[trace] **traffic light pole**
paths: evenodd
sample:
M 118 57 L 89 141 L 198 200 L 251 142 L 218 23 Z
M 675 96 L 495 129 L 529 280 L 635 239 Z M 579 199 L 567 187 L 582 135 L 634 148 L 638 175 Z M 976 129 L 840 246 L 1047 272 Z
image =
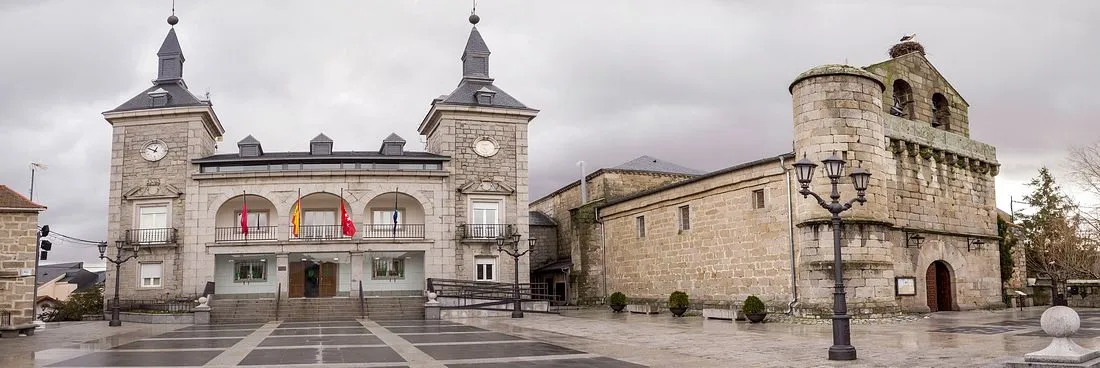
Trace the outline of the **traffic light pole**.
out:
M 33 289 L 31 310 L 32 312 L 31 321 L 34 321 L 38 319 L 37 312 L 37 299 L 38 277 L 38 272 L 40 256 L 40 247 L 42 235 L 42 230 L 36 231 L 35 255 L 34 277 L 33 275 L 34 282 Z

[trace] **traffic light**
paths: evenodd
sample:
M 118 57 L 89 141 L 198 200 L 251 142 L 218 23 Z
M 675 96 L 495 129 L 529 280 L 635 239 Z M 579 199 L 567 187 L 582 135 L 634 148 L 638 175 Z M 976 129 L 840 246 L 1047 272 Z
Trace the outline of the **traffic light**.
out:
M 50 251 L 52 247 L 52 242 L 51 242 L 48 240 L 42 240 L 41 243 L 41 249 L 45 251 Z
M 40 238 L 49 236 L 50 230 L 48 225 L 43 225 L 39 231 L 38 237 L 40 240 L 40 247 L 42 250 L 40 253 L 40 260 L 47 260 L 47 256 L 48 252 L 52 249 L 52 242 Z
M 40 237 L 45 237 L 49 235 L 50 231 L 50 229 L 48 225 L 43 225 L 40 230 Z

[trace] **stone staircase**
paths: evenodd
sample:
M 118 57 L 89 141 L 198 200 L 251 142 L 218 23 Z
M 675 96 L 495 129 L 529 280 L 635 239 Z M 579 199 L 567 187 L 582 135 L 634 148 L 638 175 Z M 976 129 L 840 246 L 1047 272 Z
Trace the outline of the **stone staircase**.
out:
M 211 310 L 210 315 L 210 323 L 215 324 L 260 323 L 264 323 L 275 320 L 275 298 L 244 299 L 224 298 L 219 298 L 215 295 L 210 303 Z
M 428 298 L 421 296 L 373 296 L 365 298 L 367 317 L 372 320 L 424 320 L 424 304 Z
M 294 298 L 281 300 L 279 315 L 281 320 L 290 322 L 311 321 L 343 321 L 361 319 L 358 298 L 337 297 L 333 298 Z

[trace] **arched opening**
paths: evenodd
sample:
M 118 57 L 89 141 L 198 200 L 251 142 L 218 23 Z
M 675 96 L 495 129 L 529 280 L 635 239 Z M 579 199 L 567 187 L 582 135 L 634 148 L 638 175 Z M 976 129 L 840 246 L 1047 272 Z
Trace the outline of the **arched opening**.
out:
M 331 193 L 319 192 L 302 196 L 297 229 L 296 229 L 293 221 L 297 204 L 292 204 L 289 213 L 290 219 L 289 223 L 290 233 L 290 239 L 327 240 L 349 238 L 355 234 L 345 231 L 342 225 L 341 201 L 350 220 L 354 218 L 352 210 L 346 201 L 342 201 L 340 196 Z
M 954 310 L 953 303 L 953 293 L 951 275 L 950 269 L 947 263 L 941 260 L 938 260 L 929 265 L 926 274 L 927 298 L 927 304 L 931 312 Z
M 225 201 L 219 208 L 215 216 L 215 242 L 256 241 L 271 241 L 276 240 L 279 221 L 278 211 L 272 202 L 263 196 L 252 194 L 242 194 Z M 243 216 L 247 216 L 246 221 L 242 221 Z
M 932 95 L 932 101 L 933 127 L 949 130 L 950 116 L 950 111 L 948 102 L 945 96 L 939 92 Z
M 366 208 L 367 222 L 364 226 L 363 233 L 363 238 L 425 238 L 425 212 L 420 202 L 415 198 L 407 194 L 398 192 L 387 192 L 379 195 L 369 201 Z
M 909 119 L 914 119 L 915 117 L 913 110 L 913 94 L 911 86 L 903 80 L 899 79 L 894 81 L 892 91 L 893 99 L 893 103 L 890 109 L 890 114 Z

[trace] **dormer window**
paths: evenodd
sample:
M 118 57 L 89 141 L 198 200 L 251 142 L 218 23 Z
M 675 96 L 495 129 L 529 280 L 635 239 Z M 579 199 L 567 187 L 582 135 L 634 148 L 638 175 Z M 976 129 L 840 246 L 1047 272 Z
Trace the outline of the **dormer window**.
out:
M 332 149 L 333 141 L 328 137 L 323 134 L 319 134 L 319 135 L 310 141 L 310 155 L 332 155 Z
M 151 103 L 151 107 L 163 107 L 168 105 L 169 99 L 169 95 L 167 91 L 158 88 L 158 89 L 152 92 L 148 93 Z
M 262 148 L 260 142 L 250 135 L 249 135 L 237 143 L 239 150 L 239 155 L 242 157 L 257 157 L 263 155 Z
M 899 79 L 894 81 L 893 86 L 893 103 L 890 109 L 890 114 L 912 120 L 916 117 L 913 112 L 913 94 L 911 86 L 903 80 Z
M 932 104 L 933 126 L 945 130 L 949 130 L 950 122 L 950 109 L 949 104 L 945 96 L 939 92 L 932 95 Z
M 404 144 L 405 145 L 406 141 L 395 133 L 394 133 L 383 140 L 382 146 L 380 150 L 380 154 L 387 156 L 400 156 L 404 154 L 403 149 Z
M 492 90 L 487 87 L 483 87 L 475 92 L 476 102 L 480 105 L 493 105 L 493 97 L 495 96 L 496 92 Z

